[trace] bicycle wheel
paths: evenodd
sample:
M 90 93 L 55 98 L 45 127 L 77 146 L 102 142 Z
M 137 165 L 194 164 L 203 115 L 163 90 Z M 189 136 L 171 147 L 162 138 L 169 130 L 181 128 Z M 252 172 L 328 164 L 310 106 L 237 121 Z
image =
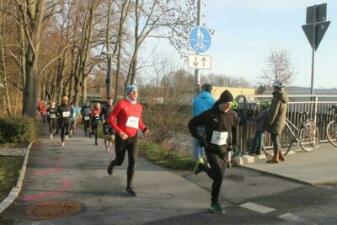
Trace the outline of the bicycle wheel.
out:
M 301 128 L 300 133 L 300 145 L 304 151 L 309 152 L 318 147 L 320 140 L 318 127 L 314 126 L 316 125 L 312 123 L 309 123 L 305 125 Z
M 286 128 L 284 133 L 282 135 L 282 149 L 285 149 L 285 151 L 283 151 L 283 155 L 286 156 L 291 150 L 294 146 L 294 141 L 295 143 L 294 139 L 295 140 L 293 136 L 289 130 L 290 129 Z M 297 150 L 297 148 L 294 149 Z
M 327 138 L 330 143 L 331 144 L 336 147 L 337 147 L 337 125 L 336 121 L 332 121 L 327 125 L 326 132 Z

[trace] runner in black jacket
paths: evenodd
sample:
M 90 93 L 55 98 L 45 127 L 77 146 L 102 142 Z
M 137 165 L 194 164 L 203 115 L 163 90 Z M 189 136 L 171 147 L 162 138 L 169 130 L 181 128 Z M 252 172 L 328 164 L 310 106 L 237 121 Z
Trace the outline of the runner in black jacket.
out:
M 230 150 L 231 146 L 235 147 L 238 142 L 238 132 L 239 118 L 236 113 L 230 109 L 230 106 L 233 101 L 233 95 L 227 90 L 225 90 L 212 108 L 197 116 L 191 119 L 188 125 L 191 133 L 193 137 L 199 140 L 201 146 L 205 147 L 206 156 L 210 167 L 206 166 L 203 167 L 203 171 L 213 180 L 211 196 L 212 195 L 210 211 L 216 213 L 225 213 L 219 202 L 219 194 L 223 179 L 226 165 L 226 153 Z M 196 129 L 200 126 L 205 126 L 205 136 L 200 136 Z
M 88 101 L 81 109 L 82 120 L 84 127 L 85 137 L 89 136 L 88 135 L 88 129 L 90 126 L 90 119 L 91 109 L 90 104 Z
M 51 101 L 49 106 L 47 110 L 47 119 L 49 127 L 50 137 L 51 140 L 53 138 L 53 134 L 54 132 L 57 128 L 57 112 L 56 103 L 53 101 Z

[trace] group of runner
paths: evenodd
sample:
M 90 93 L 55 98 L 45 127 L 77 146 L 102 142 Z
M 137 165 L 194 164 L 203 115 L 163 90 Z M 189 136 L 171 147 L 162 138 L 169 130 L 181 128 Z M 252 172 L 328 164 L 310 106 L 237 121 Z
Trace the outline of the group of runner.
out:
M 62 102 L 58 107 L 55 101 L 50 101 L 48 105 L 44 101 L 39 102 L 38 109 L 42 119 L 43 123 L 47 122 L 48 124 L 50 138 L 52 139 L 54 135 L 58 135 L 60 132 L 61 144 L 64 147 L 64 142 L 69 136 L 72 137 L 75 131 L 76 115 L 76 109 L 74 105 L 70 104 L 67 96 L 62 96 Z
M 94 103 L 92 108 L 88 102 L 82 107 L 80 113 L 81 113 L 85 136 L 95 136 L 95 145 L 98 145 L 97 136 L 99 124 L 102 122 L 103 132 L 105 137 L 111 136 L 115 134 L 115 159 L 110 162 L 107 171 L 110 176 L 113 172 L 113 167 L 122 165 L 127 151 L 128 155 L 127 182 L 126 190 L 131 196 L 136 196 L 136 193 L 133 188 L 133 179 L 135 171 L 135 165 L 138 148 L 138 143 L 137 138 L 138 130 L 141 130 L 145 136 L 148 134 L 149 130 L 142 121 L 142 105 L 137 102 L 138 90 L 136 85 L 128 85 L 126 89 L 126 98 L 117 102 L 113 107 L 113 102 L 111 98 L 108 98 L 105 104 L 101 107 L 100 103 Z M 74 106 L 70 104 L 67 96 L 62 96 L 62 103 L 58 106 L 56 106 L 55 102 L 50 102 L 50 104 L 46 111 L 47 118 L 49 126 L 50 137 L 52 138 L 54 134 L 57 134 L 59 129 L 61 132 L 61 144 L 63 147 L 65 141 L 70 133 L 72 118 L 76 118 L 76 110 Z M 109 139 L 105 138 L 105 145 L 108 151 L 110 151 L 108 143 Z M 89 133 L 89 127 L 91 124 L 91 130 Z
M 226 166 L 229 159 L 227 153 L 236 148 L 238 141 L 239 118 L 236 112 L 230 108 L 234 100 L 233 95 L 226 89 L 216 101 L 211 95 L 212 86 L 209 83 L 202 86 L 202 92 L 193 100 L 193 118 L 188 122 L 188 127 L 195 140 L 196 166 L 195 173 L 205 172 L 212 180 L 211 201 L 210 212 L 217 213 L 223 213 L 224 211 L 219 201 L 219 195 L 223 180 Z M 133 179 L 135 172 L 135 165 L 138 148 L 137 143 L 137 136 L 139 130 L 143 132 L 144 136 L 148 136 L 149 130 L 145 125 L 142 119 L 142 105 L 137 102 L 138 92 L 137 86 L 133 85 L 128 85 L 126 89 L 126 98 L 117 102 L 113 107 L 112 100 L 109 98 L 102 108 L 99 103 L 95 103 L 92 108 L 88 103 L 82 107 L 81 112 L 86 137 L 91 122 L 91 131 L 88 136 L 95 135 L 95 143 L 97 146 L 97 133 L 98 125 L 102 120 L 103 124 L 103 131 L 105 136 L 115 134 L 115 157 L 109 164 L 107 171 L 110 176 L 113 172 L 114 167 L 122 165 L 127 151 L 128 155 L 127 180 L 126 191 L 133 196 L 137 196 L 133 186 Z M 287 97 L 283 90 L 283 84 L 279 82 L 274 82 L 274 95 L 271 106 L 269 111 L 271 115 L 264 127 L 272 134 L 272 139 L 274 146 L 274 157 L 267 162 L 277 163 L 281 160 L 284 160 L 280 152 L 279 135 L 283 131 L 286 111 Z M 68 134 L 74 109 L 69 105 L 68 98 L 64 95 L 61 105 L 57 107 L 53 101 L 47 111 L 48 120 L 51 136 L 53 128 L 57 121 L 58 127 L 61 131 L 61 138 L 62 146 L 64 146 L 64 137 Z M 208 163 L 204 163 L 203 152 L 204 150 L 206 157 Z

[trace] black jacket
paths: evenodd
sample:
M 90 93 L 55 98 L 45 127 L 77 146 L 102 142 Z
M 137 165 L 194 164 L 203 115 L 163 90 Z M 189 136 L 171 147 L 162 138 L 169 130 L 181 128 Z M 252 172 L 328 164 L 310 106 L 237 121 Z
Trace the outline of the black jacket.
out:
M 113 108 L 113 106 L 108 104 L 109 103 L 105 103 L 102 108 L 100 115 L 101 119 L 107 121 L 111 112 L 112 112 Z
M 50 119 L 56 119 L 57 115 L 57 108 L 56 107 L 54 108 L 48 107 L 47 112 L 47 118 Z
M 61 124 L 65 124 L 70 123 L 70 116 L 73 112 L 71 105 L 63 105 L 63 104 L 59 106 L 57 110 L 58 118 L 59 116 L 60 122 Z
M 235 111 L 231 110 L 225 113 L 219 110 L 218 105 L 220 104 L 217 103 L 210 109 L 204 112 L 198 116 L 192 118 L 189 122 L 188 126 L 191 133 L 194 138 L 198 139 L 201 145 L 205 147 L 206 153 L 225 154 L 229 150 L 231 145 L 236 145 L 240 142 L 238 140 L 239 128 L 239 117 Z M 227 137 L 226 144 L 214 144 L 214 141 L 212 141 L 212 136 L 218 132 L 228 132 Z M 201 136 L 198 134 L 197 127 L 204 126 L 205 128 L 205 136 Z

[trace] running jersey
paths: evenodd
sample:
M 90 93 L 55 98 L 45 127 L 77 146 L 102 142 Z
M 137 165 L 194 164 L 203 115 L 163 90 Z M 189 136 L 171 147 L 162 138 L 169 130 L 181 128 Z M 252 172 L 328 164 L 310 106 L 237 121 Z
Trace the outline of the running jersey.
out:
M 63 105 L 63 104 L 58 107 L 58 114 L 60 118 L 61 123 L 69 123 L 70 119 L 70 116 L 72 111 L 72 107 L 69 105 Z
M 111 113 L 109 117 L 109 123 L 117 133 L 123 132 L 127 134 L 129 137 L 133 137 L 137 135 L 137 130 L 139 129 L 143 131 L 144 131 L 145 126 L 142 119 L 142 105 L 138 103 L 134 104 L 133 104 L 128 101 L 124 99 L 118 102 L 115 107 Z
M 54 108 L 48 107 L 47 112 L 48 119 L 56 119 L 57 115 L 56 116 L 57 112 L 57 108 L 56 107 Z
M 102 110 L 94 108 L 91 113 L 91 117 L 94 119 L 100 119 L 100 115 L 101 111 Z

